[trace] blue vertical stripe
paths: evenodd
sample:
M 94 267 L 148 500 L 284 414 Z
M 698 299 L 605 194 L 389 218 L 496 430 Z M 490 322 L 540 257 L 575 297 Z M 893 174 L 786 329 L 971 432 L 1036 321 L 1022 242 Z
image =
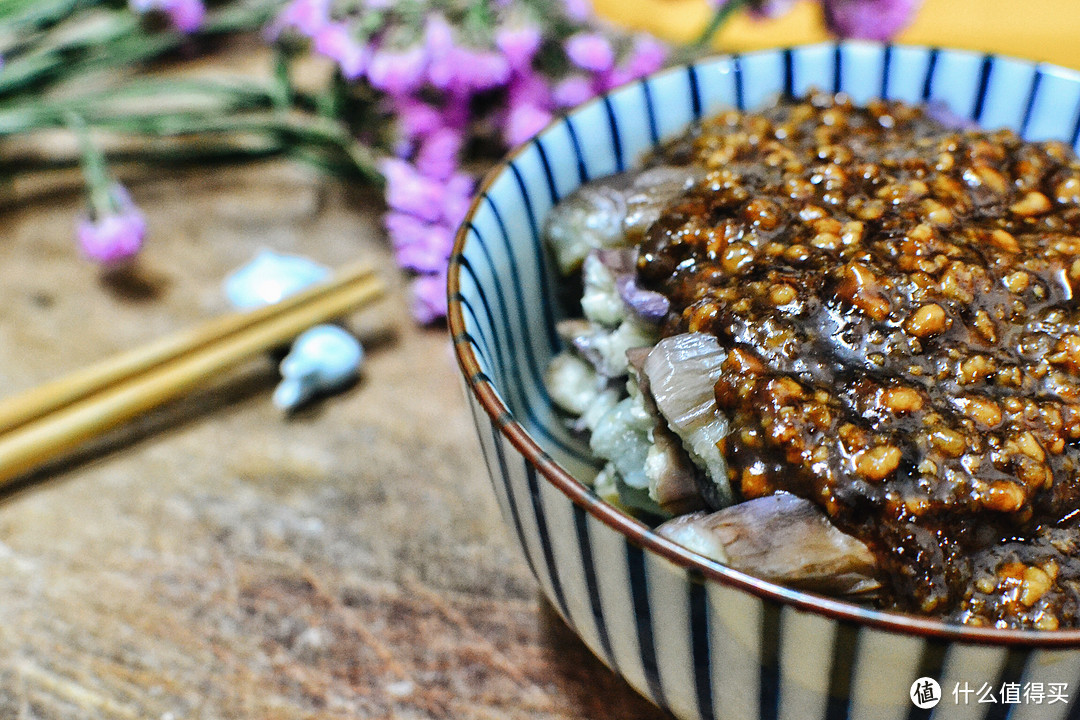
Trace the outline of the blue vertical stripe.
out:
M 525 383 L 520 371 L 520 362 L 509 362 L 511 379 L 509 388 L 500 388 L 500 392 L 512 390 L 512 394 L 507 395 L 522 411 L 531 424 L 533 431 L 554 443 L 568 454 L 587 463 L 593 462 L 590 457 L 567 439 L 567 430 L 563 427 L 559 427 L 560 436 L 555 435 L 549 427 L 540 422 L 533 406 L 524 394 Z M 496 297 L 499 301 L 504 329 L 510 325 L 509 313 L 506 306 L 502 287 L 492 269 L 492 274 Z M 462 256 L 459 260 L 459 265 L 464 273 L 469 275 L 478 288 L 482 286 L 468 258 Z M 485 310 L 491 328 L 497 327 L 486 294 L 481 292 L 478 296 Z M 468 222 L 467 227 L 472 231 L 490 266 L 491 258 L 478 230 Z M 496 341 L 495 346 L 499 358 L 498 365 L 499 373 L 505 381 L 508 372 L 504 363 L 501 344 Z M 546 403 L 551 403 L 541 382 L 540 387 Z M 507 347 L 507 353 L 512 359 L 515 353 L 512 347 Z M 506 337 L 506 333 L 497 333 L 495 338 Z M 471 305 L 465 304 L 472 310 Z
M 495 353 L 496 364 L 489 366 L 499 374 L 501 380 L 506 380 L 508 363 L 503 353 L 503 345 L 498 339 L 502 334 L 496 334 L 493 343 Z M 497 327 L 494 315 L 486 293 L 481 292 L 477 294 L 484 311 L 488 325 L 493 331 Z M 460 257 L 459 264 L 462 274 L 469 276 L 477 287 L 482 287 L 479 278 L 467 257 Z M 496 295 L 499 301 L 504 323 L 509 323 L 508 316 L 501 294 L 498 290 L 499 280 L 492 278 L 497 290 Z M 470 311 L 478 330 L 480 326 L 473 304 L 463 299 L 463 304 Z M 477 241 L 482 251 L 487 255 L 487 250 L 481 241 Z M 521 389 L 520 378 L 518 376 L 519 383 L 515 387 L 519 394 Z M 508 345 L 506 349 L 506 355 L 512 355 L 512 350 Z M 470 224 L 470 228 L 479 239 L 479 234 Z M 517 364 L 513 363 L 515 375 L 517 370 Z
M 626 556 L 639 649 L 646 682 L 650 696 L 657 705 L 667 712 L 668 706 L 660 677 L 652 623 L 652 611 L 648 595 L 648 580 L 645 568 L 643 550 L 626 540 L 625 544 Z
M 539 138 L 534 142 L 543 168 L 552 206 L 556 205 L 561 200 L 555 180 L 554 173 L 544 144 Z
M 736 54 L 731 55 L 731 64 L 733 71 L 735 90 L 735 100 L 736 108 L 741 111 L 745 110 L 745 100 L 744 77 L 741 55 Z
M 617 662 L 613 650 L 601 601 L 592 546 L 591 536 L 588 527 L 588 517 L 583 508 L 574 504 L 573 509 L 576 535 L 581 556 L 583 568 L 590 605 L 603 657 L 609 667 L 618 672 Z
M 570 622 L 570 617 L 560 579 L 560 574 L 556 565 L 549 529 L 541 497 L 538 479 L 535 467 L 527 460 L 522 460 L 527 479 L 533 513 L 537 524 L 539 540 L 549 580 L 553 591 L 555 603 L 563 618 Z
M 933 88 L 933 82 L 940 50 L 936 47 L 931 49 L 929 53 L 928 62 L 922 92 L 922 96 L 923 100 L 930 100 Z
M 983 720 L 1006 720 L 1019 704 L 1005 703 L 1001 695 L 1003 687 L 1006 683 L 1018 686 L 1017 691 L 1020 702 L 1024 699 L 1019 694 L 1019 687 L 1027 666 L 1031 653 L 1030 649 L 1013 648 L 1008 651 L 1005 662 L 1000 673 L 993 686 L 997 702 L 989 705 Z
M 602 99 L 609 125 L 612 142 L 612 148 L 616 165 L 616 171 L 621 173 L 625 171 L 625 163 L 621 135 L 613 105 L 609 97 L 605 95 Z
M 833 93 L 841 93 L 843 84 L 842 80 L 843 62 L 841 47 L 838 43 L 833 50 L 834 61 L 833 70 Z
M 850 716 L 855 657 L 857 653 L 860 633 L 858 627 L 849 623 L 838 623 L 832 649 L 827 703 L 826 708 L 826 720 L 847 720 Z
M 587 167 L 584 159 L 584 155 L 575 126 L 571 118 L 567 117 L 563 121 L 567 129 L 568 134 L 570 138 L 572 147 L 575 156 L 580 184 L 586 184 L 590 179 Z
M 1026 104 L 1023 118 L 1020 126 L 1019 135 L 1025 138 L 1030 124 L 1043 75 L 1041 67 L 1036 67 L 1033 77 Z
M 690 92 L 692 115 L 695 121 L 702 119 L 703 110 L 697 66 L 692 64 L 687 67 L 687 73 Z
M 788 99 L 795 97 L 794 84 L 794 59 L 792 49 L 786 48 L 782 51 L 783 69 L 783 96 Z
M 533 247 L 537 265 L 537 271 L 540 275 L 538 285 L 540 292 L 539 300 L 542 306 L 545 326 L 550 347 L 553 353 L 559 350 L 559 342 L 555 328 L 555 322 L 551 299 L 548 293 L 548 284 L 544 277 L 552 277 L 544 257 L 544 251 L 537 219 L 531 198 L 521 173 L 515 162 L 510 162 L 508 166 L 518 185 L 525 208 L 533 238 Z
M 648 78 L 642 78 L 641 84 L 646 105 L 650 140 L 653 145 L 658 145 L 660 141 L 659 131 L 651 85 Z
M 507 504 L 510 510 L 512 522 L 518 541 L 530 570 L 535 578 L 540 579 L 535 562 L 530 553 L 523 527 L 512 489 L 511 477 L 501 443 L 501 435 L 494 421 L 490 422 L 490 434 L 492 438 L 499 467 L 501 477 L 504 483 L 507 496 Z
M 704 576 L 698 571 L 692 570 L 688 572 L 689 598 L 689 626 L 693 663 L 694 685 L 700 719 L 705 720 L 716 720 L 713 704 L 712 667 L 710 644 L 710 630 L 708 620 L 708 603 Z
M 994 63 L 993 57 L 989 55 L 985 55 L 981 66 L 975 103 L 971 118 L 977 123 L 981 121 L 991 77 Z
M 881 88 L 881 97 L 887 99 L 889 95 L 890 74 L 892 65 L 894 46 L 890 43 L 885 45 L 883 57 Z
M 778 720 L 779 712 L 781 609 L 779 604 L 766 600 L 761 600 L 762 614 L 760 620 L 760 669 L 759 692 L 759 720 Z
M 948 644 L 938 641 L 926 640 L 920 658 L 916 678 L 929 677 L 941 684 L 944 674 L 944 663 Z M 933 712 L 931 708 L 921 709 L 912 704 L 907 716 L 907 720 L 929 720 Z M 950 691 L 943 687 L 942 689 L 943 695 Z M 948 699 L 943 697 L 942 701 L 944 702 Z

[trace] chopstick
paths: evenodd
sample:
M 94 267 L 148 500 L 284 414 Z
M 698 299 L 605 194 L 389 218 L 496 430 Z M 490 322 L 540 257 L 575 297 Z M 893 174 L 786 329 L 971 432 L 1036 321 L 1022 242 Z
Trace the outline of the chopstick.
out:
M 0 488 L 51 458 L 199 386 L 231 366 L 286 343 L 311 326 L 334 319 L 381 296 L 386 286 L 365 266 L 353 266 L 336 274 L 330 281 L 270 305 L 247 312 L 229 314 L 120 355 L 0 403 Z
M 353 264 L 334 274 L 329 281 L 313 286 L 279 301 L 250 311 L 230 313 L 210 320 L 200 325 L 182 330 L 47 383 L 0 401 L 0 434 L 54 411 L 86 396 L 180 356 L 208 345 L 279 314 L 286 312 L 371 275 L 373 271 L 368 264 Z

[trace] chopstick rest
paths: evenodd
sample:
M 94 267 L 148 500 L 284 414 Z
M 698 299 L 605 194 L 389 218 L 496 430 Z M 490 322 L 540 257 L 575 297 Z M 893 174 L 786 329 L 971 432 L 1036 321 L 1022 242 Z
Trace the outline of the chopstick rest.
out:
M 275 303 L 242 313 L 232 313 L 120 355 L 0 403 L 0 487 L 55 456 L 202 385 L 229 368 L 291 340 L 310 327 L 339 317 L 382 296 L 386 287 L 367 266 L 354 266 L 335 275 L 331 280 Z

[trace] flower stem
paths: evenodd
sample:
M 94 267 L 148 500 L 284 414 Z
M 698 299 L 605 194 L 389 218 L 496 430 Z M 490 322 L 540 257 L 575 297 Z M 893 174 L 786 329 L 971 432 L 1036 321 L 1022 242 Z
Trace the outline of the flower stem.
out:
M 690 47 L 695 50 L 702 50 L 710 45 L 715 35 L 728 19 L 732 15 L 748 3 L 748 0 L 726 0 L 717 10 L 696 41 Z
M 116 210 L 109 191 L 112 182 L 108 172 L 103 153 L 93 142 L 87 125 L 81 116 L 70 112 L 66 122 L 79 141 L 81 165 L 95 219 L 99 218 Z

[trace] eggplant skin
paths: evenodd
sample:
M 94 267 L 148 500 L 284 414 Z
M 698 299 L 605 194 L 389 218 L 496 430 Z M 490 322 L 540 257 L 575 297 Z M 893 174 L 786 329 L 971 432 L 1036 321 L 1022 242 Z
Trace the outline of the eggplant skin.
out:
M 881 589 L 875 556 L 865 543 L 839 530 L 818 506 L 807 500 L 785 492 L 743 502 L 713 513 L 696 512 L 669 520 L 656 528 L 659 534 L 709 558 L 751 575 L 798 589 L 836 596 L 868 598 Z

